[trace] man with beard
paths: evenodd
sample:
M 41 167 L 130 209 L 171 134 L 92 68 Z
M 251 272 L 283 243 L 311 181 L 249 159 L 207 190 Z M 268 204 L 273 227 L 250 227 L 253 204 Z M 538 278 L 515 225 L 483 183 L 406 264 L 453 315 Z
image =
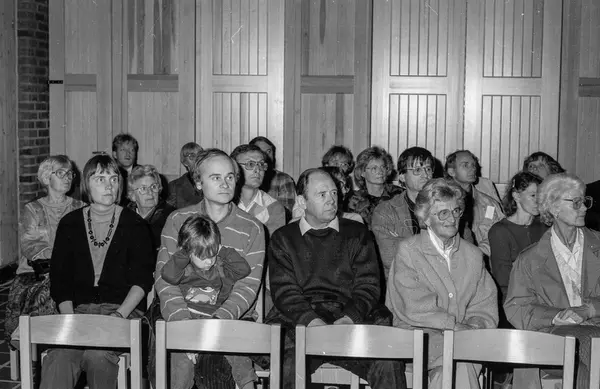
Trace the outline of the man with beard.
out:
M 295 325 L 300 324 L 310 326 L 351 324 L 366 324 L 391 325 L 391 314 L 385 306 L 378 304 L 381 293 L 380 273 L 375 246 L 368 228 L 359 222 L 337 217 L 338 196 L 336 184 L 329 174 L 317 167 L 302 173 L 298 181 L 296 202 L 304 209 L 304 216 L 299 220 L 281 228 L 274 233 L 268 250 L 271 292 L 275 305 L 264 322 L 282 324 L 285 333 L 283 367 L 283 389 L 293 389 L 295 380 Z M 373 389 L 392 388 L 406 388 L 403 363 L 399 361 L 381 360 L 327 360 L 332 363 L 350 371 L 365 379 Z M 310 375 L 325 361 L 312 357 L 309 367 Z

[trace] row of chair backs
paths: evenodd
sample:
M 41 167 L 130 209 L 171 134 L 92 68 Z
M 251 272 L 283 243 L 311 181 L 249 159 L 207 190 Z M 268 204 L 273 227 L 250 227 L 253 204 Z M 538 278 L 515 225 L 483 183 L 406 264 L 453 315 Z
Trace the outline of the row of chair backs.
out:
M 537 332 L 501 329 L 454 331 L 444 331 L 443 372 L 443 389 L 452 389 L 454 361 L 493 362 L 550 366 L 563 366 L 563 389 L 574 388 L 575 338 Z M 424 330 L 407 330 L 398 328 L 369 325 L 344 325 L 308 327 L 296 326 L 296 389 L 303 389 L 307 386 L 306 355 L 335 358 L 340 357 L 382 359 L 413 359 L 413 389 L 423 388 L 424 356 Z M 281 327 L 244 321 L 216 320 L 192 320 L 166 323 L 160 319 L 156 325 L 156 389 L 167 389 L 167 350 L 214 352 L 244 354 L 268 354 L 270 358 L 270 388 L 279 389 L 281 381 Z M 22 387 L 26 389 L 33 388 L 31 345 L 40 344 L 104 348 L 122 348 L 130 354 L 131 384 L 132 389 L 141 389 L 142 358 L 141 323 L 139 319 L 128 320 L 109 316 L 95 315 L 72 315 L 20 316 L 21 369 Z M 600 339 L 592 339 L 592 366 L 600 366 Z M 591 368 L 591 381 L 597 389 L 600 380 L 600 369 Z
M 34 389 L 32 370 L 33 359 L 32 354 L 32 345 L 43 344 L 58 346 L 69 346 L 124 349 L 130 354 L 131 384 L 131 389 L 142 389 L 142 336 L 140 319 L 129 320 L 105 315 L 64 314 L 32 317 L 25 315 L 19 318 L 21 385 L 24 389 Z

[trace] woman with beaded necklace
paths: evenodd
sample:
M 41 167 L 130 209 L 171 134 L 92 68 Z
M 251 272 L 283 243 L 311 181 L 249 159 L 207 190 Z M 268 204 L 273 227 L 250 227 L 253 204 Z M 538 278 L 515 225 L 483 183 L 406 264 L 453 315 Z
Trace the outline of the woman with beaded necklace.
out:
M 151 232 L 148 223 L 134 212 L 118 205 L 123 185 L 116 161 L 107 155 L 98 155 L 91 158 L 84 167 L 81 188 L 90 200 L 90 206 L 74 211 L 63 217 L 58 226 L 50 267 L 50 292 L 61 314 L 97 314 L 128 318 L 141 317 L 146 306 L 145 298 L 153 283 L 153 272 L 155 261 Z M 112 351 L 93 349 L 51 349 L 43 362 L 40 388 L 73 388 L 82 372 L 86 372 L 88 387 L 92 389 L 116 388 L 118 371 L 118 354 Z

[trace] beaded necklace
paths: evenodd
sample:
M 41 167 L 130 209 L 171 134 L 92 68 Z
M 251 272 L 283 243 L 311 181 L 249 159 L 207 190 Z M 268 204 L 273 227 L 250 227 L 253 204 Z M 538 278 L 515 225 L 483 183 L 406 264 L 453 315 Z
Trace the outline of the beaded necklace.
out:
M 109 225 L 109 229 L 107 235 L 103 241 L 98 242 L 93 234 L 92 225 L 91 213 L 90 212 L 91 206 L 87 212 L 87 220 L 89 232 L 89 237 L 94 246 L 98 247 L 102 247 L 106 245 L 110 241 L 110 237 L 114 226 L 115 220 L 116 206 L 114 211 Z

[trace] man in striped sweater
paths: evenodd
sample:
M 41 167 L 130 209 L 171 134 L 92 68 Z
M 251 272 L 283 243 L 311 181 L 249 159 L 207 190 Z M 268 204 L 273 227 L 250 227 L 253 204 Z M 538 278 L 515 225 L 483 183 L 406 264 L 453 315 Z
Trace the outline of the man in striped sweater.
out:
M 221 150 L 215 149 L 207 149 L 198 154 L 193 170 L 193 178 L 197 188 L 203 192 L 204 200 L 197 204 L 174 211 L 167 219 L 161 237 L 162 244 L 158 256 L 155 273 L 155 289 L 160 300 L 162 317 L 167 321 L 192 319 L 192 317 L 179 287 L 167 283 L 161 277 L 162 268 L 177 250 L 177 240 L 179 229 L 188 217 L 199 214 L 207 216 L 217 224 L 221 237 L 222 245 L 236 250 L 250 265 L 251 273 L 236 283 L 229 297 L 213 314 L 214 318 L 235 320 L 243 318 L 255 318 L 254 305 L 262 277 L 265 252 L 265 239 L 263 226 L 257 219 L 241 210 L 232 202 L 238 173 L 237 163 Z M 194 377 L 178 371 L 171 371 L 171 377 L 177 377 L 182 389 L 191 388 L 194 382 Z M 186 358 L 184 354 L 173 353 L 171 365 L 176 366 L 174 359 Z M 190 364 L 196 362 L 195 356 L 189 355 Z M 214 389 L 207 381 L 202 383 L 208 388 Z

